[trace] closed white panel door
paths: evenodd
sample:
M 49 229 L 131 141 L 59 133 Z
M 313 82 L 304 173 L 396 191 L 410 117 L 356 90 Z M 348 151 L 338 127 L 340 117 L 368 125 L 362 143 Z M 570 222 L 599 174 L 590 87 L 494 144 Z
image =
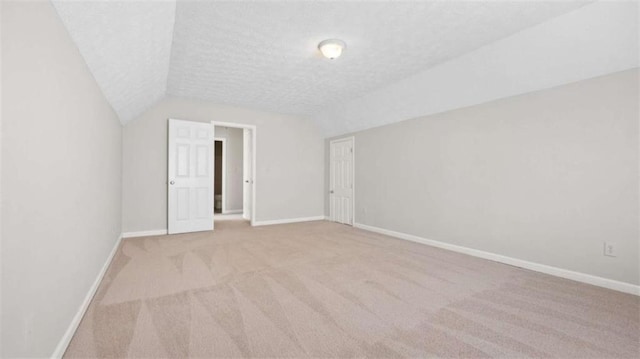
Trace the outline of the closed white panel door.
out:
M 252 185 L 253 181 L 252 166 L 253 146 L 252 137 L 252 131 L 249 129 L 244 129 L 243 132 L 243 218 L 247 220 L 251 220 L 252 207 Z
M 353 148 L 353 138 L 331 141 L 330 146 L 330 219 L 335 222 L 351 225 L 353 225 L 353 163 L 354 159 Z
M 169 119 L 168 171 L 168 234 L 202 231 L 213 230 L 214 223 L 213 218 L 214 199 L 213 128 L 212 124 Z

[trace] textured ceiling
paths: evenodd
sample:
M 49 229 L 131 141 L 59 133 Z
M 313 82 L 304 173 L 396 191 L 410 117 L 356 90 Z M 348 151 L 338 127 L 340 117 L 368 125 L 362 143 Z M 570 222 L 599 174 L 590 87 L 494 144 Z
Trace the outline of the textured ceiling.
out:
M 357 97 L 532 26 L 582 6 L 585 2 L 544 2 L 540 1 L 486 2 L 451 1 L 419 2 L 223 2 L 214 1 L 141 2 L 64 2 L 56 0 L 56 8 L 108 99 L 124 123 L 134 118 L 166 94 L 277 112 L 310 115 L 321 107 Z M 316 48 L 318 42 L 335 37 L 347 42 L 347 49 L 341 58 L 332 61 L 321 58 Z
M 59 15 L 79 49 L 102 91 L 118 115 L 122 123 L 132 120 L 165 96 L 170 59 L 175 13 L 175 2 L 133 1 L 72 1 L 54 0 L 53 3 Z

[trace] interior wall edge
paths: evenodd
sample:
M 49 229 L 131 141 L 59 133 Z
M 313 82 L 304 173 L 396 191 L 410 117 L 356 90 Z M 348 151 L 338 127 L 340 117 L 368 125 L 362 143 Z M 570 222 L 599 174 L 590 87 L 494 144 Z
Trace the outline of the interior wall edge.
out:
M 327 144 L 331 141 L 343 138 L 355 136 L 359 133 L 400 124 L 411 121 L 419 120 L 428 117 L 441 115 L 456 111 L 497 103 L 508 100 L 542 93 L 560 88 L 593 80 L 631 71 L 640 71 L 640 66 L 640 62 L 635 66 L 598 75 L 565 83 L 558 84 L 547 88 L 538 89 L 528 92 L 515 94 L 499 98 L 491 99 L 483 102 L 470 104 L 454 108 L 432 113 L 427 113 L 420 115 L 401 119 L 393 122 L 385 123 L 365 128 L 332 134 L 325 135 L 324 139 Z M 640 84 L 640 72 L 639 73 L 638 80 Z

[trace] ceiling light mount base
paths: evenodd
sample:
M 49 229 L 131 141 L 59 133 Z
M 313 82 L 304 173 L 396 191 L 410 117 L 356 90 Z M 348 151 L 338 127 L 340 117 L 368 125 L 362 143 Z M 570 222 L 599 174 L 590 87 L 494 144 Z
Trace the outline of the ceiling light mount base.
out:
M 319 43 L 318 48 L 323 55 L 327 58 L 332 60 L 337 58 L 341 56 L 342 52 L 346 49 L 346 44 L 344 41 L 337 39 L 328 39 Z

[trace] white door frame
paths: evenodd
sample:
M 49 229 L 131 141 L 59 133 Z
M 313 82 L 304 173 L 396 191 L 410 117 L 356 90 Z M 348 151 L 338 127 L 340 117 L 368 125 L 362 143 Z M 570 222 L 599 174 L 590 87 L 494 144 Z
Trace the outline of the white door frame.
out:
M 226 213 L 226 202 L 227 198 L 226 193 L 226 159 L 227 153 L 226 142 L 227 138 L 222 138 L 214 137 L 214 166 L 215 164 L 215 141 L 221 141 L 222 143 L 222 188 L 221 192 L 222 197 L 221 204 L 221 214 Z M 214 188 L 214 219 L 216 215 L 215 210 L 215 185 Z M 215 134 L 215 127 L 214 129 L 214 136 Z M 215 180 L 215 173 L 214 175 L 214 182 Z
M 352 226 L 355 226 L 356 221 L 355 212 L 356 214 L 355 205 L 355 196 L 356 192 L 355 175 L 355 161 L 356 145 L 355 136 L 348 136 L 334 139 L 330 141 L 329 148 L 329 186 L 328 195 L 331 196 L 331 190 L 332 167 L 331 160 L 332 162 L 331 153 L 331 147 L 333 143 L 342 141 L 347 140 L 351 140 L 353 149 L 352 154 L 352 194 L 351 198 L 352 218 Z M 333 218 L 331 211 L 331 206 L 329 205 L 330 212 L 329 215 L 329 219 Z M 331 200 L 329 197 L 329 204 Z
M 256 221 L 256 185 L 257 179 L 256 167 L 257 149 L 256 145 L 257 133 L 257 127 L 254 125 L 243 124 L 227 122 L 215 121 L 211 121 L 211 123 L 214 127 L 214 138 L 215 136 L 215 126 L 228 127 L 234 128 L 249 129 L 251 130 L 252 143 L 252 147 L 251 166 L 252 170 L 251 197 L 251 218 L 250 220 L 251 226 L 254 226 Z

